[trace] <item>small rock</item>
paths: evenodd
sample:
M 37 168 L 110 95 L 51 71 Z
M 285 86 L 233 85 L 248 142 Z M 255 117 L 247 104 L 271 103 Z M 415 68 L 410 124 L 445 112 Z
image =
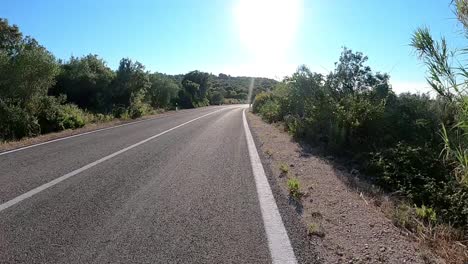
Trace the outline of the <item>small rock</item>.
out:
M 380 252 L 384 252 L 386 250 L 385 247 L 381 247 L 380 250 Z
M 290 167 L 295 167 L 295 165 L 294 164 L 290 164 Z

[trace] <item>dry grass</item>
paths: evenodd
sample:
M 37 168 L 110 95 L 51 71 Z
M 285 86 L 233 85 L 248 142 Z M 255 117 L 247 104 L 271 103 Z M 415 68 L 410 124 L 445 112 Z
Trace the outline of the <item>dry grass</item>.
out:
M 420 246 L 428 251 L 445 260 L 446 264 L 468 264 L 468 235 L 462 231 L 441 223 L 433 223 L 425 220 L 418 217 L 417 208 L 408 204 L 398 193 L 387 194 L 377 186 L 373 185 L 361 180 L 357 177 L 351 177 L 343 180 L 353 189 L 361 194 L 362 200 L 371 202 L 376 206 L 392 221 L 394 225 L 402 229 L 404 233 L 419 242 Z M 429 257 L 427 257 L 427 263 L 436 263 Z
M 425 221 L 419 218 L 416 212 L 417 208 L 400 201 L 388 201 L 382 204 L 381 209 L 392 221 L 395 225 L 401 228 L 404 232 L 418 241 L 421 247 L 441 258 L 444 259 L 446 264 L 464 264 L 468 263 L 468 241 L 466 235 L 463 231 L 451 227 L 445 224 L 437 223 L 432 223 L 429 221 Z M 427 263 L 435 263 L 429 258 L 427 258 Z
M 280 172 L 283 174 L 288 174 L 289 170 L 289 166 L 287 164 L 283 163 L 281 163 L 279 167 Z
M 463 234 L 459 231 L 445 225 L 438 225 L 433 228 L 428 229 L 424 234 L 419 236 L 423 245 L 426 245 L 438 255 L 442 257 L 449 263 L 468 263 L 468 250 L 466 237 L 463 239 Z

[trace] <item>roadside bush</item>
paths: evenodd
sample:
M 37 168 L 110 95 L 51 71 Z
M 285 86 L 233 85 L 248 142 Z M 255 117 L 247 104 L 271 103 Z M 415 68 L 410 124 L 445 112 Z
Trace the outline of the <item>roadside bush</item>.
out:
M 40 127 L 36 118 L 28 113 L 26 110 L 18 106 L 12 104 L 8 104 L 0 99 L 0 139 L 1 141 L 13 139 L 19 139 L 25 137 L 34 136 L 40 134 Z
M 258 94 L 257 94 L 254 99 L 252 109 L 253 113 L 259 113 L 262 106 L 267 102 L 271 100 L 271 95 L 270 93 L 262 92 Z
M 121 118 L 125 119 L 125 117 L 128 117 L 129 119 L 129 115 L 126 107 L 122 105 L 117 105 L 112 108 L 112 115 L 116 118 Z
M 428 206 L 437 214 L 439 221 L 466 228 L 468 224 L 468 189 L 463 186 L 458 184 L 453 178 L 450 178 L 451 172 L 450 167 L 446 167 L 440 159 L 437 153 L 428 148 L 411 146 L 401 142 L 394 147 L 378 153 L 371 153 L 371 157 L 367 167 L 368 172 L 376 177 L 377 182 L 382 186 L 389 191 L 396 191 L 401 193 L 422 208 Z
M 258 113 L 264 120 L 270 123 L 280 121 L 283 119 L 280 102 L 282 100 L 271 93 L 262 92 L 257 94 L 254 100 L 253 104 L 252 109 L 254 113 Z
M 389 191 L 399 191 L 403 193 L 418 204 L 428 204 L 433 191 L 434 184 L 438 182 L 446 180 L 446 175 L 450 172 L 440 161 L 437 154 L 430 149 L 422 147 L 413 146 L 400 142 L 394 147 L 377 152 L 370 153 L 371 158 L 368 166 L 368 170 L 371 174 L 375 175 L 378 183 Z
M 94 114 L 87 112 L 86 113 L 86 123 L 98 123 L 107 122 L 111 121 L 114 117 L 112 115 L 108 115 L 99 113 L 98 114 Z
M 261 106 L 261 107 L 259 111 L 260 114 L 263 119 L 270 123 L 279 121 L 283 118 L 280 114 L 280 107 L 278 103 L 274 100 L 272 99 L 267 101 Z
M 128 113 L 130 117 L 130 118 L 135 119 L 143 116 L 149 114 L 151 114 L 152 110 L 151 106 L 147 104 L 139 102 L 140 103 L 131 104 L 128 109 Z
M 197 107 L 202 107 L 210 105 L 209 100 L 206 98 L 204 98 L 198 101 L 194 102 L 194 106 Z
M 232 98 L 224 98 L 223 103 L 224 104 L 239 104 L 242 102 L 238 99 Z
M 291 115 L 287 115 L 283 117 L 286 127 L 285 127 L 289 132 L 290 134 L 296 138 L 304 138 L 303 127 L 303 122 L 298 117 Z
M 66 98 L 62 97 L 58 97 L 46 96 L 39 99 L 37 112 L 36 112 L 41 131 L 41 133 L 46 133 L 58 131 L 66 129 L 73 129 L 81 127 L 85 125 L 86 117 L 84 111 L 79 108 L 75 105 L 71 104 L 63 104 Z
M 74 129 L 82 127 L 86 124 L 85 122 L 85 118 L 86 118 L 84 113 L 78 106 L 71 104 L 67 104 L 65 105 L 61 105 L 61 108 L 59 114 L 59 126 L 61 130 L 66 129 Z
M 377 145 L 384 131 L 380 129 L 384 120 L 382 119 L 384 111 L 384 101 L 373 102 L 369 99 L 367 94 L 360 96 L 348 96 L 341 99 L 336 111 L 337 114 L 335 127 L 330 127 L 330 137 L 336 139 L 341 139 L 336 144 L 336 148 L 340 150 L 345 149 L 352 150 L 355 152 L 368 151 L 371 146 L 365 143 L 372 142 Z
M 290 197 L 298 201 L 301 199 L 302 195 L 302 194 L 300 190 L 300 184 L 298 179 L 296 178 L 291 178 L 287 180 L 287 185 Z
M 224 96 L 219 92 L 217 91 L 210 94 L 209 99 L 211 105 L 219 105 L 223 104 L 224 100 Z

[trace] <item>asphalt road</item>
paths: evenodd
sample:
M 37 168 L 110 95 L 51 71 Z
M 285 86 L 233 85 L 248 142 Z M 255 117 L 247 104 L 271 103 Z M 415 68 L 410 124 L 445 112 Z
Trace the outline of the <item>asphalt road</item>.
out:
M 20 200 L 0 211 L 0 263 L 272 263 L 271 256 L 252 170 L 242 118 L 243 106 L 222 106 L 183 111 L 151 120 L 85 135 L 5 154 L 0 156 L 0 204 L 5 204 L 38 187 L 78 170 L 75 174 L 28 197 Z M 295 220 L 288 221 L 292 217 L 279 205 L 285 223 L 299 262 L 304 262 L 302 242 L 291 226 Z M 100 160 L 96 165 L 79 169 Z M 125 148 L 129 149 L 112 156 Z

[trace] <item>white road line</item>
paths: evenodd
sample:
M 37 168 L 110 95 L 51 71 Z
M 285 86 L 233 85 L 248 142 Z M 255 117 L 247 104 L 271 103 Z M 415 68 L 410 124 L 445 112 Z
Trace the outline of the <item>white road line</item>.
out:
M 158 119 L 165 116 L 155 116 L 157 117 L 136 121 L 135 121 L 123 124 L 95 130 L 87 132 L 80 133 L 75 135 L 68 136 L 55 139 L 44 142 L 31 145 L 14 149 L 2 152 L 0 152 L 0 156 L 19 151 L 51 143 L 68 139 L 82 136 L 99 132 L 116 128 L 135 124 L 139 123 L 153 120 Z M 185 110 L 179 110 L 182 111 L 187 111 Z
M 243 115 L 243 123 L 246 136 L 249 154 L 256 185 L 265 230 L 267 237 L 272 263 L 279 264 L 296 264 L 297 262 L 293 249 L 283 222 L 269 184 L 252 136 L 246 119 L 245 110 L 244 108 Z
M 0 212 L 24 200 L 65 180 L 99 164 L 116 156 L 136 147 L 176 129 L 195 121 L 202 118 L 213 114 L 223 110 L 230 109 L 232 108 L 223 108 L 188 121 L 150 137 L 132 145 L 111 154 L 66 174 L 40 186 L 35 188 L 4 203 L 0 205 Z

